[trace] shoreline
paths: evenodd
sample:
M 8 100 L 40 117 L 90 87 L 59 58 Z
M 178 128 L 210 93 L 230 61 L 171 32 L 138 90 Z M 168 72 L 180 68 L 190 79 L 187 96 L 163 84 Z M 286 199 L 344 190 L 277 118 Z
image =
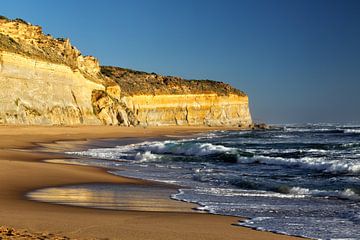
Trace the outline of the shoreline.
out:
M 209 214 L 191 213 L 156 212 L 126 211 L 94 209 L 66 206 L 44 203 L 28 200 L 24 194 L 37 189 L 54 186 L 75 185 L 83 183 L 142 184 L 150 184 L 140 179 L 132 179 L 113 175 L 98 167 L 94 167 L 44 162 L 43 160 L 68 158 L 61 153 L 40 153 L 35 147 L 47 148 L 45 144 L 54 144 L 58 141 L 83 141 L 79 145 L 85 146 L 88 140 L 116 138 L 122 139 L 126 138 L 165 137 L 169 135 L 175 136 L 193 134 L 211 130 L 226 130 L 226 128 L 190 127 L 127 128 L 103 126 L 58 127 L 48 126 L 0 126 L 0 133 L 3 137 L 0 141 L 0 159 L 1 163 L 0 172 L 1 191 L 0 202 L 4 209 L 0 211 L 0 225 L 10 226 L 16 229 L 26 229 L 33 232 L 41 232 L 67 236 L 73 238 L 81 238 L 142 239 L 145 235 L 147 239 L 212 239 L 236 238 L 247 239 L 304 239 L 286 235 L 260 231 L 238 225 L 234 226 L 242 218 Z M 190 209 L 191 204 L 184 202 Z

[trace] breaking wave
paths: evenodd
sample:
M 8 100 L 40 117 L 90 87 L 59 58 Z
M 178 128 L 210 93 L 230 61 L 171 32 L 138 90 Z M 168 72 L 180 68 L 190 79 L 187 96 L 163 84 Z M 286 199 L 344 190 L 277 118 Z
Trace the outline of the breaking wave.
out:
M 170 198 L 199 204 L 198 210 L 212 213 L 247 217 L 251 220 L 244 224 L 255 228 L 314 238 L 327 239 L 346 238 L 360 239 L 360 234 L 356 229 L 359 225 L 360 195 L 360 125 L 348 126 L 318 124 L 320 125 L 288 126 L 267 131 L 216 131 L 209 133 L 196 135 L 189 139 L 178 139 L 163 141 L 148 141 L 111 148 L 98 148 L 80 152 L 69 152 L 69 154 L 87 157 L 80 159 L 91 162 L 99 161 L 101 166 L 114 166 L 122 170 L 112 170 L 116 174 L 175 184 L 185 187 Z
M 344 133 L 356 133 L 360 134 L 360 129 L 346 129 L 345 128 Z
M 176 141 L 163 141 L 145 142 L 137 144 L 133 144 L 112 148 L 90 149 L 86 151 L 78 152 L 70 152 L 68 153 L 95 158 L 115 160 L 137 160 L 142 162 L 149 161 L 157 161 L 162 159 L 161 156 L 165 155 L 193 157 L 201 157 L 199 158 L 166 158 L 166 161 L 179 160 L 186 161 L 218 161 L 231 163 L 252 164 L 279 165 L 279 166 L 292 167 L 334 174 L 360 174 L 360 162 L 345 159 L 331 160 L 326 157 L 327 150 L 321 149 L 315 149 L 297 150 L 289 149 L 273 151 L 267 149 L 256 154 L 251 149 L 246 151 L 232 147 L 228 147 L 218 144 L 214 144 L 207 142 L 194 142 L 190 140 L 180 140 Z M 353 147 L 357 147 L 360 143 L 349 143 L 343 148 Z M 134 158 L 130 153 L 132 150 L 134 153 Z
M 296 167 L 309 170 L 320 171 L 326 173 L 341 174 L 345 174 L 349 173 L 356 174 L 360 173 L 360 162 L 354 162 L 334 160 L 328 160 L 324 158 L 305 157 L 297 159 L 291 158 L 276 157 L 260 156 L 250 157 L 239 157 L 237 162 L 246 164 L 253 163 L 257 163 L 271 165 L 278 165 L 292 167 Z
M 227 147 L 220 145 L 215 145 L 211 143 L 194 143 L 190 141 L 165 141 L 163 142 L 153 142 L 149 144 L 142 145 L 140 148 L 141 150 L 150 151 L 156 154 L 171 154 L 191 156 L 203 156 L 221 153 L 230 153 L 236 151 L 236 149 Z

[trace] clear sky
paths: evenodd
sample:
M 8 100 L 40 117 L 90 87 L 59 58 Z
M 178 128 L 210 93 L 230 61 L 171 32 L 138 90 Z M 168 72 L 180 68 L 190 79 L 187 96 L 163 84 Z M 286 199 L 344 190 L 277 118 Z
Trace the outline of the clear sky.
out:
M 43 31 L 57 37 L 68 37 L 74 45 L 86 55 L 90 54 L 98 57 L 102 65 L 113 65 L 162 74 L 179 76 L 190 79 L 212 79 L 226 82 L 246 92 L 250 96 L 252 114 L 255 120 L 272 123 L 319 122 L 335 122 L 360 123 L 360 1 L 344 0 L 191 0 L 104 0 L 100 1 L 70 0 L 55 1 L 47 0 L 1 0 L 0 14 L 12 18 L 22 18 L 34 24 L 43 26 Z

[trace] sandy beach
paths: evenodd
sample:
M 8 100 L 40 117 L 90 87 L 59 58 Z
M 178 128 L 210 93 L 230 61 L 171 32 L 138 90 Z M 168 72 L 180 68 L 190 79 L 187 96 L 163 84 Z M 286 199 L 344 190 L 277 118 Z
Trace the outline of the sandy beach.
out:
M 141 138 L 171 135 L 184 135 L 216 129 L 212 128 L 178 127 L 166 128 L 128 128 L 105 126 L 56 127 L 34 126 L 0 126 L 0 133 L 0 226 L 15 228 L 15 233 L 11 233 L 7 236 L 8 232 L 1 230 L 0 236 L 4 238 L 26 238 L 46 236 L 50 238 L 61 238 L 66 237 L 78 239 L 208 239 L 295 239 L 298 238 L 266 232 L 258 231 L 243 227 L 235 226 L 240 218 L 190 212 L 193 205 L 168 199 L 169 204 L 176 204 L 190 208 L 188 212 L 177 213 L 171 212 L 121 211 L 94 209 L 57 205 L 28 200 L 24 195 L 33 190 L 48 187 L 86 183 L 103 183 L 120 184 L 150 185 L 153 183 L 140 180 L 121 177 L 109 174 L 103 169 L 94 167 L 44 162 L 44 160 L 67 158 L 61 153 L 43 153 L 35 149 L 39 146 L 46 147 L 46 144 L 56 144 L 56 141 L 83 141 L 84 145 L 87 140 L 96 139 L 136 137 Z

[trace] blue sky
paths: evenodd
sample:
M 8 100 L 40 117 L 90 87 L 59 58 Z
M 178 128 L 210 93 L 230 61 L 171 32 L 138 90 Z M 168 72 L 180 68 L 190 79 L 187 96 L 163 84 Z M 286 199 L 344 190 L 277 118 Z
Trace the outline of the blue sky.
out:
M 318 122 L 360 123 L 360 1 L 344 0 L 197 0 L 131 0 L 127 1 L 115 0 L 89 1 L 2 0 L 0 14 L 12 18 L 22 18 L 34 24 L 43 26 L 43 31 L 57 37 L 68 37 L 75 46 L 85 54 L 95 55 L 103 65 L 113 65 L 162 74 L 179 76 L 190 79 L 212 79 L 226 82 L 246 92 L 250 96 L 252 114 L 256 121 L 275 123 Z

